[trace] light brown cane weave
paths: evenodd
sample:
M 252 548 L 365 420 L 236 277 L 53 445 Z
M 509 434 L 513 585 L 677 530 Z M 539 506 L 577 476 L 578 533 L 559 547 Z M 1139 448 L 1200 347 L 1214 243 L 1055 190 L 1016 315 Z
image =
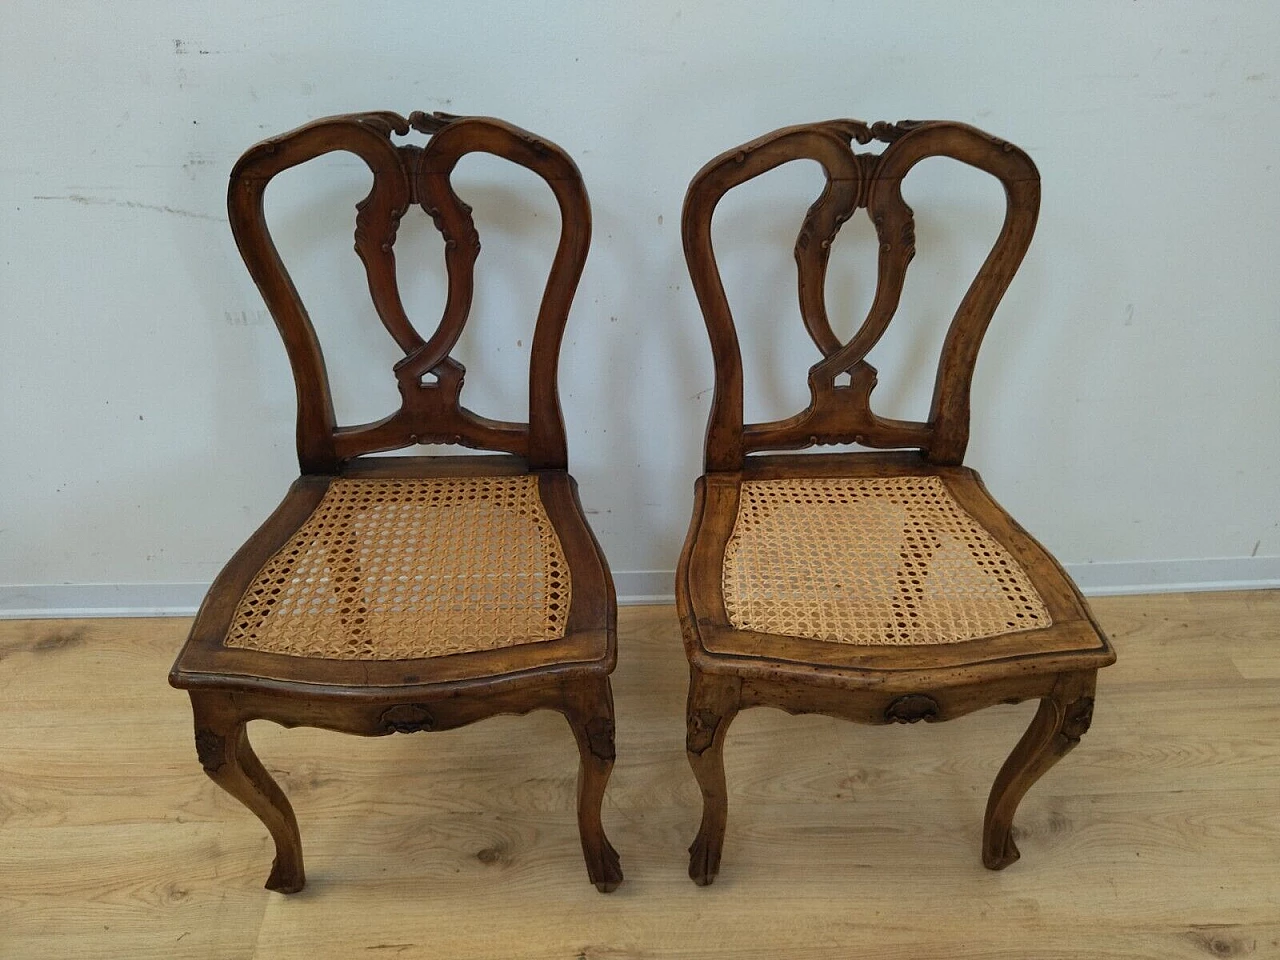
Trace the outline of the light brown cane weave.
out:
M 498 648 L 564 637 L 571 596 L 570 574 L 562 547 L 540 499 L 536 476 L 426 479 L 335 479 L 309 519 L 265 564 L 239 603 L 225 645 L 272 653 L 338 660 L 403 660 Z
M 858 645 L 945 644 L 1046 627 L 1053 620 L 1028 577 L 1012 556 L 959 505 L 939 478 L 914 476 L 889 478 L 796 479 L 743 481 L 735 526 L 725 552 L 722 590 L 730 622 L 736 629 Z

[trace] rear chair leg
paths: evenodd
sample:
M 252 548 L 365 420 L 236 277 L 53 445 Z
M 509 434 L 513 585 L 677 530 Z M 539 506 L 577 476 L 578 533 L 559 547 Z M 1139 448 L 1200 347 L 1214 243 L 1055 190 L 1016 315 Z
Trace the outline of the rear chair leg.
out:
M 563 711 L 573 731 L 580 753 L 577 799 L 579 832 L 589 878 L 601 893 L 613 892 L 623 879 L 619 856 L 608 840 L 602 825 L 601 811 L 605 790 L 615 759 L 615 731 L 611 685 L 607 676 L 597 681 L 579 682 L 567 689 Z
M 983 864 L 991 870 L 1003 869 L 1019 859 L 1020 853 L 1012 837 L 1012 820 L 1021 799 L 1040 777 L 1076 746 L 1091 724 L 1095 674 L 1059 686 L 1052 695 L 1041 700 L 1036 714 L 1027 730 L 1002 767 L 993 785 L 986 810 L 983 835 Z
M 247 736 L 246 721 L 238 716 L 228 696 L 192 693 L 191 697 L 195 722 L 195 738 L 198 757 L 207 775 L 222 788 L 239 800 L 263 822 L 275 842 L 276 854 L 265 888 L 284 893 L 301 891 L 305 883 L 301 842 L 295 815 L 287 798 L 254 753 Z

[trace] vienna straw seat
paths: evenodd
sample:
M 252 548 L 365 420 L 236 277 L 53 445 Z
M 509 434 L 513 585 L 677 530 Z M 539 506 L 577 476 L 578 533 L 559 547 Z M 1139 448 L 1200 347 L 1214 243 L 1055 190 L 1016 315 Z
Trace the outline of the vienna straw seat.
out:
M 1038 206 L 1038 175 L 1023 151 L 963 124 L 942 122 L 875 124 L 847 120 L 785 128 L 727 152 L 705 166 L 688 189 L 683 226 L 686 257 L 712 341 L 717 380 L 707 434 L 705 474 L 696 483 L 696 503 L 675 586 L 690 669 L 686 751 L 705 798 L 702 825 L 691 848 L 690 877 L 703 885 L 718 873 L 727 815 L 722 749 L 733 716 L 749 706 L 776 706 L 793 713 L 818 712 L 867 723 L 945 721 L 988 705 L 1037 698 L 1041 707 L 992 788 L 984 829 L 983 861 L 996 870 L 1018 859 L 1010 824 L 1019 799 L 1041 774 L 1076 744 L 1090 725 L 1096 670 L 1115 661 L 1114 654 L 1075 586 L 1055 560 L 990 497 L 977 473 L 962 464 L 968 432 L 969 385 L 976 353 L 989 320 L 1029 244 Z M 829 185 L 804 218 L 796 248 L 802 317 L 823 358 L 810 371 L 811 404 L 801 413 L 784 421 L 744 425 L 742 367 L 736 332 L 711 246 L 710 223 L 717 202 L 728 190 L 789 160 L 816 159 L 826 171 Z M 916 162 L 928 156 L 950 156 L 1000 178 L 1009 201 L 1004 228 L 953 319 L 944 344 L 928 422 L 879 418 L 869 407 L 876 372 L 864 359 L 891 321 L 914 248 L 913 214 L 900 195 L 901 180 Z M 823 289 L 829 246 L 841 226 L 859 207 L 866 207 L 880 241 L 879 281 L 868 319 L 847 344 L 836 339 L 827 320 Z M 784 453 L 818 443 L 852 443 L 880 450 L 832 454 Z M 855 153 L 853 143 L 887 142 L 882 154 Z
M 188 685 L 212 682 L 225 686 L 241 674 L 263 681 L 391 687 L 499 677 L 510 670 L 513 654 L 522 669 L 612 663 L 608 572 L 580 510 L 571 480 L 562 474 L 529 474 L 519 464 L 497 457 L 384 458 L 348 467 L 340 477 L 300 478 L 273 517 L 247 543 L 212 588 L 174 675 Z M 430 476 L 445 469 L 468 470 L 464 475 Z
M 406 660 L 438 657 L 561 639 L 564 635 L 571 581 L 559 539 L 539 499 L 537 476 L 376 479 L 335 478 L 303 525 L 258 573 L 238 603 L 225 643 L 226 647 L 329 660 Z
M 725 550 L 723 585 L 726 609 L 734 629 L 860 646 L 952 644 L 1003 634 L 1050 627 L 1053 620 L 1026 573 L 1002 545 L 965 512 L 938 475 L 907 475 L 891 477 L 808 477 L 745 481 L 738 487 L 739 503 L 733 531 Z
M 448 729 L 496 715 L 552 709 L 566 716 L 579 748 L 578 824 L 589 877 L 601 891 L 612 891 L 622 879 L 618 858 L 602 830 L 600 805 L 614 759 L 614 722 L 609 676 L 616 662 L 616 602 L 607 563 L 587 524 L 570 474 L 556 384 L 559 343 L 590 238 L 590 212 L 578 170 L 560 147 L 494 119 L 378 113 L 328 117 L 251 148 L 232 171 L 229 205 L 236 240 L 285 340 L 298 390 L 299 477 L 275 512 L 235 555 L 211 587 L 171 674 L 171 683 L 191 693 L 199 760 L 210 777 L 253 811 L 273 834 L 277 855 L 266 886 L 287 893 L 301 889 L 305 881 L 298 827 L 290 804 L 251 750 L 244 725 L 258 718 L 370 736 Z M 372 192 L 357 207 L 356 242 L 378 315 L 406 355 L 395 367 L 402 406 L 384 421 L 352 427 L 337 426 L 316 334 L 271 241 L 261 207 L 266 183 L 277 173 L 336 149 L 357 154 L 375 174 Z M 551 186 L 562 214 L 562 233 L 534 330 L 530 360 L 528 424 L 486 420 L 459 404 L 464 368 L 449 355 L 466 322 L 479 243 L 469 209 L 453 192 L 449 177 L 461 155 L 485 151 L 527 167 Z M 443 319 L 430 340 L 421 338 L 404 313 L 396 282 L 393 248 L 397 224 L 412 203 L 422 206 L 444 238 L 450 292 Z M 419 443 L 452 443 L 499 452 L 472 456 L 367 456 Z M 412 128 L 432 136 L 426 148 L 392 140 Z

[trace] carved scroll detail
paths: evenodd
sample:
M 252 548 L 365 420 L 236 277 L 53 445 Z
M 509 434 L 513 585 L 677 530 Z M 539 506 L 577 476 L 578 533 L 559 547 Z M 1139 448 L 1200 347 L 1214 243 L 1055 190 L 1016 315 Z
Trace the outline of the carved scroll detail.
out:
M 939 706 L 933 698 L 922 694 L 903 695 L 886 706 L 885 719 L 890 722 L 899 723 L 915 723 L 919 721 L 934 722 L 939 719 Z
M 356 115 L 354 119 L 360 124 L 378 131 L 384 136 L 389 138 L 392 133 L 403 136 L 409 132 L 410 125 L 406 118 L 392 111 L 377 111 Z
M 693 712 L 688 718 L 686 745 L 687 751 L 700 756 L 712 745 L 721 720 L 720 715 L 714 711 L 702 709 Z
M 363 249 L 371 246 L 385 254 L 391 252 L 396 239 L 400 222 L 408 207 L 402 207 L 387 211 L 385 222 L 381 231 L 375 231 L 378 208 L 373 202 L 374 194 L 372 193 L 356 204 L 357 214 L 354 236 L 356 252 L 363 256 Z
M 400 733 L 429 732 L 434 728 L 435 718 L 424 706 L 416 704 L 399 704 L 386 709 L 380 717 L 381 728 L 387 733 Z
M 408 118 L 387 111 L 327 117 L 249 148 L 234 168 L 229 194 L 232 227 L 243 255 L 285 340 L 299 393 L 298 452 L 304 472 L 332 473 L 354 456 L 439 440 L 524 456 L 537 468 L 562 468 L 567 459 L 556 383 L 558 348 L 590 239 L 590 210 L 579 172 L 568 155 L 552 142 L 495 119 L 413 111 Z M 378 422 L 338 426 L 318 337 L 294 284 L 271 239 L 262 202 L 267 185 L 278 173 L 336 150 L 359 156 L 374 175 L 372 190 L 356 206 L 354 239 L 378 316 L 405 356 L 394 366 L 404 400 L 400 408 Z M 459 158 L 473 152 L 488 153 L 530 169 L 551 187 L 561 211 L 561 234 L 538 314 L 531 349 L 530 370 L 532 409 L 524 423 L 490 420 L 465 409 L 458 399 L 463 367 L 448 357 L 468 319 L 473 292 L 473 270 L 481 240 L 469 207 L 454 193 L 449 179 Z M 431 215 L 444 240 L 448 290 L 443 315 L 434 334 L 424 339 L 407 316 L 398 286 L 394 248 L 404 213 L 415 203 Z M 426 145 L 393 142 L 413 129 L 431 137 Z M 440 389 L 428 390 L 420 379 L 429 372 L 440 380 Z
M 587 722 L 585 729 L 589 751 L 596 757 L 604 762 L 611 763 L 615 760 L 615 724 L 611 718 L 603 717 L 596 717 Z
M 1083 697 L 1074 701 L 1067 707 L 1060 734 L 1072 745 L 1077 744 L 1091 726 L 1094 703 L 1093 697 Z
M 681 228 L 690 272 L 718 361 L 717 384 L 708 431 L 706 462 L 708 471 L 740 470 L 744 456 L 758 451 L 797 449 L 816 443 L 856 442 L 875 448 L 918 448 L 934 463 L 961 463 L 968 436 L 968 398 L 974 358 L 992 315 L 1030 243 L 1039 203 L 1039 177 L 1031 160 L 1014 146 L 961 123 L 942 121 L 867 122 L 847 118 L 783 128 L 724 153 L 707 164 L 689 187 Z M 804 411 L 788 419 L 755 424 L 743 423 L 741 354 L 727 297 L 715 261 L 709 222 L 718 202 L 729 190 L 786 162 L 801 159 L 816 160 L 826 172 L 826 187 L 804 217 L 795 248 L 802 320 L 824 358 L 810 370 L 811 403 Z M 907 269 L 916 252 L 915 216 L 900 192 L 904 177 L 923 159 L 937 156 L 955 159 L 998 178 L 1006 189 L 1006 218 L 1002 230 L 953 315 L 938 363 L 929 417 L 921 422 L 882 418 L 871 412 L 869 392 L 875 381 L 865 359 L 880 340 L 899 306 Z M 864 321 L 850 340 L 841 343 L 832 330 L 825 306 L 825 278 L 830 249 L 844 221 L 863 208 L 875 224 L 879 246 L 875 297 Z M 844 374 L 854 375 L 855 390 L 832 389 Z M 857 150 L 875 140 L 888 145 L 879 152 Z
M 225 737 L 207 729 L 199 729 L 195 735 L 195 741 L 198 758 L 204 770 L 211 774 L 219 770 L 226 762 L 225 749 Z
M 926 121 L 904 120 L 895 122 L 879 121 L 869 124 L 863 121 L 854 119 L 843 119 L 830 122 L 827 126 L 850 140 L 865 145 L 875 141 L 891 144 L 922 124 Z
M 481 248 L 480 238 L 471 216 L 472 208 L 461 200 L 457 200 L 454 204 L 465 217 L 465 223 L 463 243 L 477 255 Z M 459 239 L 449 229 L 439 208 L 432 206 L 424 206 L 424 210 L 431 218 L 436 230 L 440 233 L 445 245 L 446 250 L 455 250 L 459 245 Z
M 423 111 L 413 111 L 409 114 L 407 122 L 409 126 L 416 131 L 427 134 L 435 134 L 451 123 L 464 118 L 460 116 L 438 111 L 434 111 L 429 114 Z

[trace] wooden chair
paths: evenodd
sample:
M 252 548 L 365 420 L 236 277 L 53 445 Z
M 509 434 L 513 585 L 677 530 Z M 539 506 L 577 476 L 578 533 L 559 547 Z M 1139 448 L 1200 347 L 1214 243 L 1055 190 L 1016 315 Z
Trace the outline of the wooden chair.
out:
M 1010 822 L 1024 792 L 1079 740 L 1090 724 L 1097 669 L 1115 662 L 1114 652 L 1067 573 L 987 493 L 977 473 L 962 465 L 969 432 L 969 391 L 976 354 L 987 325 L 1029 245 L 1038 211 L 1039 175 L 1019 148 L 966 125 L 948 122 L 875 123 L 838 120 L 781 129 L 712 159 L 693 179 L 686 198 L 682 224 L 685 255 L 714 350 L 715 387 L 693 517 L 676 578 L 677 601 L 691 673 L 687 715 L 687 755 L 703 792 L 703 818 L 691 851 L 690 876 L 699 885 L 711 883 L 719 870 L 727 807 L 722 751 L 729 726 L 739 710 L 760 705 L 875 724 L 947 720 L 993 704 L 1039 698 L 1039 711 L 995 780 L 986 812 L 982 862 L 998 870 L 1018 859 Z M 795 248 L 802 320 L 823 357 L 809 370 L 810 405 L 795 417 L 775 422 L 744 424 L 742 364 L 737 336 L 711 245 L 711 219 L 726 191 L 787 161 L 813 159 L 825 169 L 828 186 L 806 213 Z M 1008 204 L 1002 230 L 953 318 L 943 346 L 927 422 L 884 419 L 869 409 L 877 372 L 864 358 L 884 333 L 897 307 L 914 246 L 913 214 L 900 195 L 901 180 L 921 158 L 951 157 L 997 177 L 1003 185 Z M 840 343 L 826 317 L 824 286 L 829 250 L 840 225 L 865 207 L 879 238 L 878 286 L 867 319 L 848 343 Z M 849 442 L 883 451 L 809 455 L 774 452 Z M 888 143 L 882 154 L 857 153 L 853 144 Z
M 192 697 L 197 754 L 206 773 L 259 817 L 274 837 L 277 854 L 266 887 L 288 893 L 304 887 L 304 870 L 297 824 L 289 802 L 254 754 L 245 723 L 258 718 L 368 736 L 450 729 L 495 715 L 551 709 L 566 716 L 579 748 L 578 822 L 589 878 L 604 893 L 615 889 L 623 874 L 601 825 L 601 801 L 614 760 L 614 718 L 609 677 L 616 660 L 616 601 L 606 561 L 586 522 L 567 463 L 566 440 L 557 391 L 558 354 L 570 305 L 591 240 L 589 204 L 577 166 L 557 145 L 490 118 L 367 113 L 324 118 L 250 148 L 232 171 L 228 207 L 236 242 L 284 338 L 298 392 L 297 442 L 301 473 L 276 511 L 237 553 L 212 585 L 169 678 Z M 266 185 L 282 171 L 337 149 L 358 155 L 375 175 L 371 193 L 357 206 L 355 241 L 378 315 L 405 355 L 394 367 L 402 405 L 386 419 L 357 426 L 337 426 L 321 350 L 310 320 L 270 238 L 262 207 Z M 532 170 L 549 184 L 559 205 L 563 226 L 531 342 L 528 424 L 496 421 L 475 415 L 458 403 L 465 368 L 449 356 L 468 318 L 479 239 L 468 207 L 453 193 L 449 177 L 460 157 L 475 151 L 491 153 Z M 400 217 L 415 203 L 431 216 L 444 241 L 449 288 L 442 322 L 425 341 L 407 319 L 398 291 L 393 247 Z M 453 444 L 496 451 L 498 455 L 373 458 L 365 455 L 417 443 Z M 432 136 L 426 147 L 392 142 L 412 128 Z

